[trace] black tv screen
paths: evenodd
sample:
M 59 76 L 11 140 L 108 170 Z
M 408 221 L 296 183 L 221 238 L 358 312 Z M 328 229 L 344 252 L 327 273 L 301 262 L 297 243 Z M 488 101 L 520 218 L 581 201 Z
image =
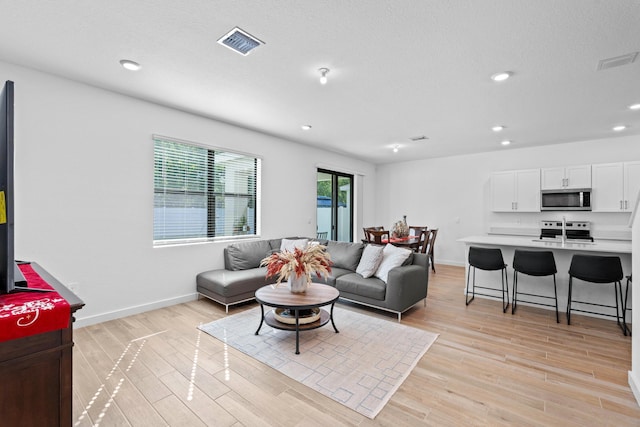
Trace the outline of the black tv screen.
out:
M 14 124 L 14 85 L 13 81 L 7 81 L 2 91 L 0 102 L 0 293 L 8 293 L 13 291 L 15 286 L 14 234 Z

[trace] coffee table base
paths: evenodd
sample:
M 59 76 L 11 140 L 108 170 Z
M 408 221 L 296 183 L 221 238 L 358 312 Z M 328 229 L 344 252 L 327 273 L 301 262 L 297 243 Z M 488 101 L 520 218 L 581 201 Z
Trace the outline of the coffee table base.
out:
M 335 325 L 333 318 L 333 312 L 334 304 L 331 304 L 331 310 L 329 314 L 325 309 L 320 309 L 320 318 L 312 323 L 300 324 L 299 309 L 288 309 L 296 313 L 296 320 L 295 324 L 284 323 L 277 320 L 274 313 L 274 310 L 270 310 L 266 313 L 265 313 L 263 304 L 260 304 L 261 310 L 261 320 L 258 328 L 254 335 L 258 335 L 263 323 L 263 322 L 275 329 L 296 332 L 296 349 L 295 354 L 300 354 L 299 349 L 299 332 L 319 328 L 325 325 L 330 321 L 336 333 L 340 333 L 339 332 Z

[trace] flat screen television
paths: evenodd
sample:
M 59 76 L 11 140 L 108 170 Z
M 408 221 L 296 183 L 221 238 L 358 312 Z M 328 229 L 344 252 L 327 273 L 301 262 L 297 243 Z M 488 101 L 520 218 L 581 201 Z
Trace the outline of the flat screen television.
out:
M 26 281 L 17 266 L 14 256 L 14 85 L 13 81 L 6 81 L 0 97 L 0 294 L 4 294 L 24 290 L 28 290 Z

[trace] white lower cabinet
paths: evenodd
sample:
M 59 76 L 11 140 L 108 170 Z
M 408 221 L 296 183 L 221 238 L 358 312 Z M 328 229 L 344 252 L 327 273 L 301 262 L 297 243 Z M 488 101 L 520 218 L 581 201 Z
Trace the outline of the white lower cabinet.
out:
M 592 165 L 592 191 L 591 195 L 592 211 L 597 212 L 631 212 L 634 206 L 636 197 L 640 188 L 640 161 L 633 162 L 625 162 L 601 164 L 596 164 Z
M 519 170 L 498 172 L 494 172 L 491 177 L 492 209 L 495 212 L 540 212 L 540 169 L 528 169 L 526 170 Z

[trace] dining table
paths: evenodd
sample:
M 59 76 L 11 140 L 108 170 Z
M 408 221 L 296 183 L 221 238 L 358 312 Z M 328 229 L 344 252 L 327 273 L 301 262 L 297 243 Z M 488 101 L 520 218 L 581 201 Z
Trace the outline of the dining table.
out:
M 382 243 L 386 244 L 388 243 L 398 247 L 402 247 L 410 249 L 415 251 L 419 248 L 421 241 L 419 236 L 410 235 L 405 237 L 392 237 L 389 239 L 383 239 Z

